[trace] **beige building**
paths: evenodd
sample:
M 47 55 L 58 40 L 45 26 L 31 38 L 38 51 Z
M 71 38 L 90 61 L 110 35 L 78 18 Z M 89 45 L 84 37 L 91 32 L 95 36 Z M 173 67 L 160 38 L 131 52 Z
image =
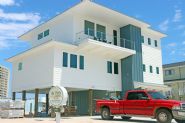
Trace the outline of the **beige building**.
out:
M 9 69 L 5 67 L 0 65 L 0 97 L 7 97 L 8 95 L 8 88 L 9 74 Z
M 185 62 L 177 62 L 179 63 L 175 63 L 163 65 L 164 80 L 165 84 L 171 87 L 172 89 L 172 98 L 178 100 L 184 100 L 185 102 Z

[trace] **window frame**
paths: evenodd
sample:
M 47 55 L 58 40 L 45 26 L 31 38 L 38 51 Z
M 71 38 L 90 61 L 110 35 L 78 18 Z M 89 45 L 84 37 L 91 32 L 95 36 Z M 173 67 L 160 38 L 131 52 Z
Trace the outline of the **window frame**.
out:
M 37 39 L 40 40 L 44 37 L 43 35 L 43 31 L 42 33 L 39 33 Z
M 67 52 L 63 52 L 63 67 L 68 67 L 68 53 Z
M 84 56 L 80 55 L 79 58 L 79 69 L 84 70 Z
M 50 34 L 50 30 L 48 29 L 44 31 L 44 37 L 48 36 Z
M 114 62 L 114 74 L 119 74 L 119 64 L 116 62 Z
M 18 67 L 18 71 L 21 71 L 23 68 L 23 63 L 21 62 L 19 62 Z
M 112 62 L 111 61 L 107 61 L 107 73 L 113 74 L 112 73 Z
M 153 41 L 156 43 L 154 43 L 156 48 L 157 46 L 158 48 L 158 41 L 157 40 Z
M 153 73 L 153 67 L 150 65 L 149 67 L 150 73 Z
M 160 74 L 159 69 L 159 67 L 156 67 L 156 73 L 159 74 Z
M 77 60 L 78 59 L 76 54 L 70 54 L 70 68 L 77 68 L 78 63 Z
M 147 65 L 143 64 L 143 72 L 146 72 L 146 66 Z
M 151 45 L 151 38 L 148 38 L 148 45 Z

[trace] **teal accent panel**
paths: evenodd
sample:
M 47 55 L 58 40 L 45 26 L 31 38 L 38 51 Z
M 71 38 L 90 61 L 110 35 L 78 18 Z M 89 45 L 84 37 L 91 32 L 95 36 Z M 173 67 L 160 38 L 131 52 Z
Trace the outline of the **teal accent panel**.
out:
M 127 26 L 120 28 L 120 37 L 126 39 L 130 41 L 133 41 L 134 43 L 136 54 L 123 59 L 121 59 L 122 83 L 122 94 L 126 93 L 125 92 L 125 91 L 130 90 L 134 88 L 134 83 L 132 82 L 143 82 L 143 73 L 142 66 L 143 68 L 142 55 L 142 41 L 141 32 L 141 28 L 131 25 L 127 25 Z
M 88 115 L 88 108 L 89 110 L 88 104 L 89 106 L 88 97 L 88 91 L 76 91 L 78 92 L 73 92 L 72 95 L 73 105 L 77 106 L 77 114 L 80 115 Z

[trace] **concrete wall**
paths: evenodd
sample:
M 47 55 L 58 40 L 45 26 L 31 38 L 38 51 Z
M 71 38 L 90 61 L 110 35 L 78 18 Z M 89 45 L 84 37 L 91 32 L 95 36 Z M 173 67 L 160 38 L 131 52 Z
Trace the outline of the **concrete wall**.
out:
M 21 91 L 24 90 L 28 90 L 38 88 L 44 88 L 49 87 L 53 85 L 53 66 L 54 62 L 53 58 L 54 58 L 53 54 L 53 50 L 51 47 L 50 49 L 46 49 L 41 51 L 38 51 L 32 54 L 18 60 L 13 62 L 13 69 L 12 87 L 12 91 L 15 92 Z M 20 62 L 24 65 L 22 65 L 22 69 L 20 72 L 18 69 L 18 65 Z

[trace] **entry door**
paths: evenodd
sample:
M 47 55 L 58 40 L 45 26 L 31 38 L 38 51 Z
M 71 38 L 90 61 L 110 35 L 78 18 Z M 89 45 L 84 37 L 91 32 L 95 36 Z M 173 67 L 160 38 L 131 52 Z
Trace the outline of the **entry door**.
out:
M 152 108 L 153 109 L 150 104 L 150 100 L 147 99 L 148 97 L 146 93 L 142 92 L 132 92 L 128 93 L 128 96 L 126 101 L 125 102 L 124 106 L 125 112 L 126 114 L 141 115 L 150 115 L 149 112 L 152 112 Z
M 73 103 L 76 107 L 77 105 L 77 114 L 80 115 L 88 115 L 88 108 L 89 110 L 88 103 L 89 105 L 88 98 L 89 100 L 88 95 L 88 91 L 75 91 L 77 92 L 73 92 L 73 97 L 72 101 L 73 99 Z

